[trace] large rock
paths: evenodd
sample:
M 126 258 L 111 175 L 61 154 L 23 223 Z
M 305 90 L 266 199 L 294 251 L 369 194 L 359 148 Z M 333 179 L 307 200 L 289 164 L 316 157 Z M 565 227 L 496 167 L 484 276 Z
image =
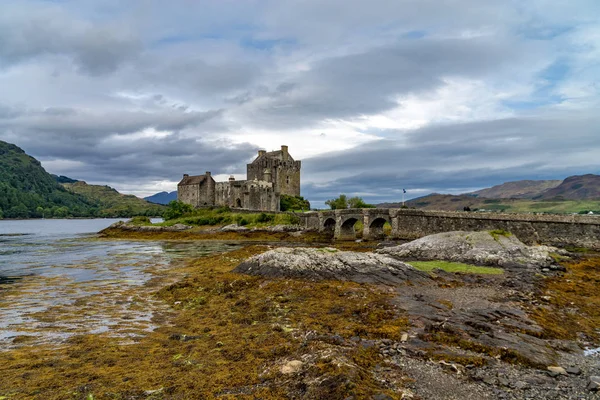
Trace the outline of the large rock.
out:
M 478 232 L 456 231 L 431 235 L 397 246 L 380 249 L 375 252 L 401 259 L 418 260 L 442 260 L 482 265 L 499 266 L 508 268 L 513 267 L 527 267 L 550 268 L 555 267 L 555 262 L 549 253 L 556 252 L 556 248 L 545 246 L 527 246 L 513 235 L 509 234 L 501 234 L 485 231 Z
M 192 226 L 185 225 L 180 223 L 169 226 L 143 225 L 135 225 L 128 222 L 119 221 L 114 223 L 105 229 L 120 229 L 125 231 L 144 232 L 176 232 L 188 230 L 192 228 Z
M 421 281 L 430 280 L 429 275 L 415 269 L 411 266 L 389 256 L 371 253 L 363 253 L 339 251 L 332 248 L 279 248 L 254 256 L 247 260 L 234 269 L 235 272 L 271 277 L 301 278 L 312 280 L 349 280 L 361 283 L 372 283 L 395 284 L 407 281 Z

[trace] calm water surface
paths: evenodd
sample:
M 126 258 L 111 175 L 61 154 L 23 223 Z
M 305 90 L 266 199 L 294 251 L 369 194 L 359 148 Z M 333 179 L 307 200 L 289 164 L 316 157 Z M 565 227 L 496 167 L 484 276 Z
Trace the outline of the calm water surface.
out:
M 190 257 L 198 257 L 239 247 L 234 244 L 207 242 L 165 242 L 109 240 L 98 239 L 95 234 L 119 219 L 91 219 L 87 220 L 44 220 L 0 221 L 0 350 L 23 344 L 58 343 L 73 335 L 85 333 L 108 333 L 126 338 L 138 336 L 154 328 L 152 317 L 166 306 L 152 297 L 152 293 L 157 290 L 156 284 L 150 289 L 147 284 L 154 277 L 165 278 L 164 284 L 169 284 L 166 272 L 184 264 L 175 261 Z

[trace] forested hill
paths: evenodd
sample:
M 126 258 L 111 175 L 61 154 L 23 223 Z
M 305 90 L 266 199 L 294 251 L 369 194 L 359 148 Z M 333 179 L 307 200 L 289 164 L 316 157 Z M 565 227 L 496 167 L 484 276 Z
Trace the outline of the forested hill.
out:
M 96 198 L 92 195 L 79 194 L 64 188 L 57 180 L 66 180 L 75 181 L 65 177 L 57 178 L 46 172 L 38 160 L 28 155 L 21 149 L 15 145 L 0 141 L 0 218 L 42 218 L 85 217 L 126 217 L 134 215 L 158 215 L 162 211 L 155 205 L 151 205 L 140 199 L 136 203 L 126 196 L 121 196 L 126 203 L 122 208 L 113 203 L 109 204 L 102 199 Z
M 15 145 L 0 141 L 0 216 L 7 218 L 53 217 L 80 216 L 87 216 L 93 211 L 94 207 L 89 201 L 64 189 L 53 177 L 44 170 L 39 161 L 28 155 L 21 149 Z
M 145 200 L 132 195 L 128 195 L 122 194 L 110 186 L 94 185 L 89 185 L 83 181 L 77 181 L 73 183 L 63 183 L 64 187 L 71 192 L 78 194 L 88 199 L 96 202 L 102 208 L 102 214 L 123 217 L 136 215 L 157 216 L 162 214 L 164 206 L 156 204 L 152 204 Z

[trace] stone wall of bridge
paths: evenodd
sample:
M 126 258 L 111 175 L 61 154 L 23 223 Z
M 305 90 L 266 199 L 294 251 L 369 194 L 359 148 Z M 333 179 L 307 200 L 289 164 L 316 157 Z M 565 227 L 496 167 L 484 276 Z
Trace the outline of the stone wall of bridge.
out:
M 367 239 L 384 239 L 383 225 L 387 222 L 391 225 L 390 239 L 414 239 L 436 233 L 451 231 L 473 231 L 501 229 L 512 233 L 527 244 L 539 243 L 560 246 L 573 246 L 600 249 L 600 216 L 564 215 L 550 215 L 462 212 L 427 211 L 406 209 L 349 209 L 298 214 L 306 227 L 323 231 L 331 231 L 336 239 L 343 240 L 355 239 L 354 224 L 360 220 L 364 226 L 363 237 Z

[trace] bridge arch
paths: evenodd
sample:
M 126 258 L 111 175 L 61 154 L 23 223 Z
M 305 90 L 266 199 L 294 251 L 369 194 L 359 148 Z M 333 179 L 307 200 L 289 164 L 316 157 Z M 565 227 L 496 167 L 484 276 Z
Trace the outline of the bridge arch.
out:
M 339 232 L 336 238 L 343 240 L 351 240 L 356 239 L 356 233 L 354 228 L 355 224 L 359 221 L 359 218 L 355 216 L 350 216 L 340 221 Z
M 334 217 L 327 217 L 324 221 L 322 226 L 322 230 L 329 233 L 333 234 L 335 230 L 336 222 L 336 221 Z
M 381 239 L 385 238 L 384 225 L 390 222 L 389 217 L 381 216 L 376 217 L 372 218 L 368 226 L 367 239 Z

